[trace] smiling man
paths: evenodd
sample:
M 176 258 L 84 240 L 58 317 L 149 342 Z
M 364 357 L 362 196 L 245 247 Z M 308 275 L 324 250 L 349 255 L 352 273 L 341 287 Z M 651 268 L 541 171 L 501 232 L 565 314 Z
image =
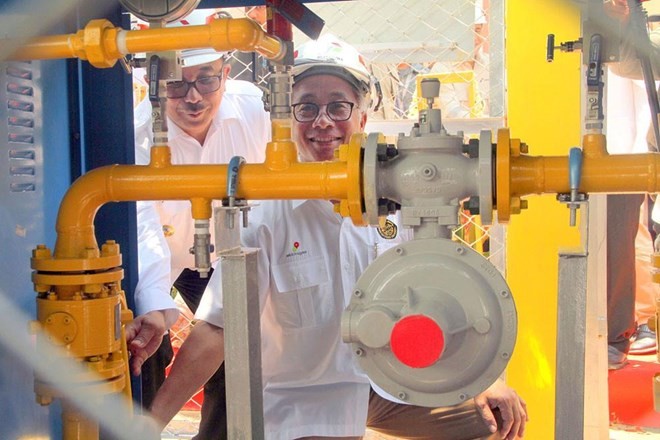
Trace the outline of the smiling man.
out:
M 405 233 L 381 234 L 374 228 L 355 227 L 351 220 L 334 213 L 331 202 L 323 200 L 267 200 L 252 209 L 249 226 L 242 232 L 243 246 L 259 248 L 257 278 L 261 309 L 262 373 L 265 439 L 270 440 L 361 439 L 367 427 L 392 436 L 424 440 L 498 438 L 512 440 L 523 433 L 527 421 L 526 404 L 515 392 L 498 379 L 488 390 L 461 405 L 447 408 L 424 408 L 395 402 L 391 396 L 382 396 L 372 389 L 368 378 L 359 366 L 348 345 L 341 341 L 341 314 L 347 305 L 358 277 L 380 252 L 408 238 Z M 299 47 L 294 67 L 292 136 L 298 145 L 300 158 L 303 162 L 332 160 L 334 149 L 364 128 L 370 97 L 371 78 L 356 50 L 331 35 Z M 162 428 L 224 359 L 224 317 L 221 272 L 215 271 L 210 281 L 196 316 L 199 320 L 181 348 L 168 377 L 151 406 L 152 416 Z

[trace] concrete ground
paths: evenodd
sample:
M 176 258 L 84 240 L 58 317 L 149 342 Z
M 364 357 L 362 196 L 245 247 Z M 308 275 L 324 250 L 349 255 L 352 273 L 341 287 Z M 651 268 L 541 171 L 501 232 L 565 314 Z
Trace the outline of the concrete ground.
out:
M 190 439 L 195 435 L 199 421 L 199 411 L 181 411 L 172 421 L 168 426 L 161 437 L 162 440 L 173 440 Z M 611 425 L 609 433 L 609 440 L 645 440 L 660 439 L 660 430 L 656 429 L 633 427 L 621 425 Z M 371 431 L 368 431 L 363 440 L 397 440 L 396 438 L 387 436 Z M 649 362 L 657 361 L 655 355 L 649 355 L 647 356 L 631 356 L 631 359 L 643 360 Z
M 195 435 L 199 418 L 199 411 L 181 411 L 175 418 L 166 429 L 161 437 L 162 440 L 175 440 L 190 439 Z M 639 431 L 639 428 L 622 426 L 610 426 L 610 440 L 650 440 L 660 438 L 660 431 L 654 430 Z M 382 435 L 372 431 L 368 431 L 363 440 L 398 440 L 395 438 Z

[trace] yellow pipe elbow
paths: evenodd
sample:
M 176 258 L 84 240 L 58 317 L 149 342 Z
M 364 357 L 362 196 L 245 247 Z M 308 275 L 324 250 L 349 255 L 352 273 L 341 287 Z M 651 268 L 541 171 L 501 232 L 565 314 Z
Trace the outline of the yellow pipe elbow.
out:
M 280 60 L 284 55 L 284 46 L 279 39 L 268 35 L 258 24 L 247 18 L 240 19 L 217 19 L 206 25 L 200 25 L 171 28 L 162 28 L 137 31 L 125 31 L 122 37 L 127 53 L 133 53 L 188 49 L 193 48 L 211 47 L 218 51 L 239 50 L 248 52 L 255 51 L 272 60 Z
M 245 18 L 240 19 L 221 19 L 212 21 L 209 25 L 211 29 L 211 33 L 214 37 L 214 42 L 213 47 L 220 51 L 216 46 L 220 46 L 224 42 L 222 37 L 226 36 L 228 46 L 244 52 L 257 52 L 269 59 L 278 61 L 282 59 L 284 55 L 284 46 L 279 39 L 268 35 L 255 21 Z
M 62 259 L 81 258 L 80 252 L 87 249 L 99 249 L 95 238 L 93 220 L 99 208 L 108 198 L 105 193 L 106 187 L 105 183 L 110 170 L 116 165 L 94 170 L 78 178 L 69 189 L 61 202 L 56 225 L 57 238 L 53 257 Z

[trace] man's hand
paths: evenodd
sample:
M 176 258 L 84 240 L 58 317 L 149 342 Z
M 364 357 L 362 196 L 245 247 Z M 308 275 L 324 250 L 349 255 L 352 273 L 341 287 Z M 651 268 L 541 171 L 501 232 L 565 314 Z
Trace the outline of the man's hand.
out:
M 499 379 L 485 391 L 474 398 L 478 410 L 485 421 L 490 427 L 493 433 L 497 428 L 496 421 L 491 408 L 499 408 L 503 420 L 501 428 L 499 432 L 502 439 L 513 440 L 516 436 L 523 437 L 526 423 L 529 419 L 527 413 L 526 403 L 514 390 L 506 385 L 502 380 Z
M 129 352 L 131 353 L 130 364 L 132 374 L 136 376 L 140 374 L 142 365 L 150 356 L 154 354 L 162 342 L 163 336 L 167 329 L 165 317 L 165 311 L 159 310 L 154 310 L 138 317 L 126 325 L 125 333 Z

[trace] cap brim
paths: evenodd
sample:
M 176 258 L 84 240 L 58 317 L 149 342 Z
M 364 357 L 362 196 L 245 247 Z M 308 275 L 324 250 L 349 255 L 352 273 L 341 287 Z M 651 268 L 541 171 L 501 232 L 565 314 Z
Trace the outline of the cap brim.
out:
M 294 74 L 294 83 L 310 76 L 323 75 L 331 75 L 344 80 L 350 84 L 354 89 L 360 93 L 365 93 L 365 86 L 362 81 L 359 80 L 345 68 L 330 64 L 329 65 L 317 64 L 306 68 L 303 68 L 306 66 L 296 66 L 300 73 Z M 296 68 L 294 68 L 295 73 Z
M 218 52 L 212 49 L 194 49 L 192 50 L 186 50 L 182 51 L 181 55 L 182 63 L 183 67 L 190 67 L 213 62 L 223 58 L 226 54 L 223 52 Z

